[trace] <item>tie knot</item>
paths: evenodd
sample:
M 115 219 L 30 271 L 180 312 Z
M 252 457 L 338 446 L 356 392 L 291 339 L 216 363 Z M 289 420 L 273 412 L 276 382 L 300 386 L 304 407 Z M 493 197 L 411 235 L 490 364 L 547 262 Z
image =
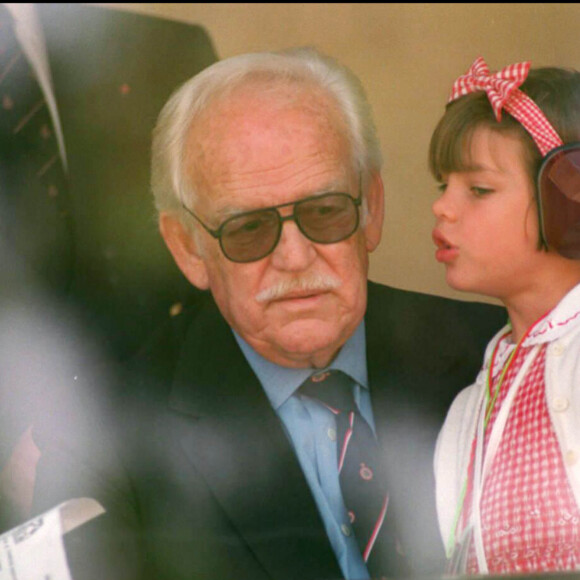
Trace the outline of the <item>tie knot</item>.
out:
M 334 411 L 350 411 L 356 408 L 353 395 L 353 380 L 346 374 L 338 370 L 328 370 L 311 375 L 300 387 L 299 393 L 319 400 Z

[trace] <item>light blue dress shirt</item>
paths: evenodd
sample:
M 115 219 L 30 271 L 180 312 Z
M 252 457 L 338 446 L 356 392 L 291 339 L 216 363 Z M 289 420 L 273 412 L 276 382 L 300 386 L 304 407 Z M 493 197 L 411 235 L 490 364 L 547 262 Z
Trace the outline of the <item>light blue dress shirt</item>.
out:
M 334 415 L 322 404 L 312 399 L 294 393 L 309 376 L 326 369 L 297 369 L 282 367 L 267 360 L 255 352 L 235 331 L 235 337 L 248 362 L 260 381 L 274 409 L 280 418 L 291 441 L 324 523 L 330 542 L 346 580 L 368 580 L 369 576 L 351 527 L 340 489 L 337 464 L 336 424 Z M 342 348 L 336 358 L 328 368 L 341 370 L 357 381 L 354 387 L 354 397 L 364 418 L 374 428 L 367 374 L 364 320 Z

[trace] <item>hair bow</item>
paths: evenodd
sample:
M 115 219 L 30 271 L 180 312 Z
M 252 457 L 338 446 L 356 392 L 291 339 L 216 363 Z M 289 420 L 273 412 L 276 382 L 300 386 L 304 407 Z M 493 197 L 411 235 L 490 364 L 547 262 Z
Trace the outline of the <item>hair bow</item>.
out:
M 495 73 L 491 74 L 488 66 L 482 57 L 478 57 L 467 72 L 454 82 L 448 103 L 475 91 L 485 91 L 488 97 L 496 118 L 500 123 L 502 108 L 513 117 L 528 131 L 544 157 L 552 149 L 563 144 L 562 140 L 535 102 L 518 88 L 526 80 L 530 67 L 530 62 L 517 63 L 509 66 Z
M 509 66 L 491 75 L 490 70 L 482 57 L 478 57 L 471 66 L 467 73 L 459 77 L 453 85 L 449 101 L 453 101 L 461 96 L 477 91 L 485 91 L 498 121 L 501 121 L 501 111 L 512 94 L 526 80 L 530 67 L 530 62 L 517 63 Z

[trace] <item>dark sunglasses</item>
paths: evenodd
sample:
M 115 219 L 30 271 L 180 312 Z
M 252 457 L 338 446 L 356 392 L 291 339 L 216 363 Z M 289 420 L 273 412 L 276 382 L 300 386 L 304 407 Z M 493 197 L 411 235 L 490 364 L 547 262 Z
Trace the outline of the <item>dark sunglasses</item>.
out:
M 210 228 L 184 204 L 184 209 L 199 222 L 208 233 L 219 241 L 223 253 L 230 261 L 242 263 L 257 261 L 272 253 L 281 238 L 283 222 L 293 220 L 304 236 L 315 243 L 326 244 L 337 243 L 349 237 L 357 230 L 359 223 L 359 207 L 362 201 L 362 189 L 359 183 L 359 194 L 356 199 L 345 193 L 334 192 L 308 197 L 295 202 L 291 202 L 238 214 L 226 219 L 215 231 Z M 293 213 L 284 217 L 277 211 L 281 208 L 293 206 Z
M 580 259 L 580 141 L 561 146 L 550 151 L 543 161 L 538 172 L 537 185 L 537 199 L 539 212 L 541 241 L 546 246 L 571 259 Z

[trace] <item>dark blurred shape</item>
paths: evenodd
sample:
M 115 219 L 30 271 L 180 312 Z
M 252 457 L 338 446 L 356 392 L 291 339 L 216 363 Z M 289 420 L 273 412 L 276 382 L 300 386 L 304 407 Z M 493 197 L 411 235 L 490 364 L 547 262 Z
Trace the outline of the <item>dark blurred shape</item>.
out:
M 6 7 L 0 3 L 0 230 L 7 244 L 35 271 L 48 287 L 62 294 L 68 290 L 72 273 L 74 249 L 66 173 L 50 111 L 37 77 L 15 35 L 15 21 Z
M 106 366 L 98 353 L 99 347 L 89 334 L 76 325 L 72 310 L 44 290 L 44 285 L 32 271 L 24 266 L 23 260 L 11 253 L 0 235 L 0 266 L 3 276 L 0 286 L 0 533 L 24 521 L 29 515 L 39 452 L 34 443 L 32 425 L 41 417 L 52 412 L 52 399 L 59 400 L 67 389 L 75 390 L 85 368 L 100 369 Z
M 106 340 L 113 355 L 122 358 L 130 355 L 162 319 L 169 317 L 171 308 L 190 299 L 196 292 L 177 269 L 159 235 L 149 184 L 151 133 L 161 107 L 176 87 L 218 58 L 206 30 L 198 26 L 114 10 L 73 4 L 36 4 L 45 37 L 53 82 L 67 152 L 70 188 L 70 213 L 75 251 L 70 297 L 85 315 L 88 326 Z M 40 215 L 37 220 L 39 231 L 44 225 Z
M 129 357 L 160 322 L 177 314 L 186 302 L 197 299 L 197 294 L 175 265 L 158 232 L 149 183 L 151 132 L 161 107 L 176 87 L 217 59 L 209 35 L 199 26 L 90 6 L 70 4 L 34 4 L 44 36 L 69 169 L 59 185 L 42 170 L 31 165 L 35 154 L 22 149 L 17 156 L 15 144 L 0 136 L 0 287 L 0 532 L 27 517 L 26 509 L 34 480 L 37 454 L 29 429 L 35 417 L 43 417 L 59 390 L 77 388 L 75 377 L 85 369 L 106 366 L 86 359 L 106 347 L 108 363 Z M 0 30 L 0 48 L 9 59 L 0 68 L 1 79 L 7 79 L 6 71 L 27 73 L 28 63 L 11 34 L 9 13 Z M 42 137 L 51 170 L 61 166 L 47 109 L 42 103 L 31 135 Z M 6 126 L 17 106 L 7 84 L 0 84 L 0 123 Z M 37 90 L 34 77 L 28 75 L 29 88 L 13 90 L 26 96 Z M 31 111 L 42 101 L 42 93 L 36 92 Z M 19 130 L 21 146 L 33 145 Z

